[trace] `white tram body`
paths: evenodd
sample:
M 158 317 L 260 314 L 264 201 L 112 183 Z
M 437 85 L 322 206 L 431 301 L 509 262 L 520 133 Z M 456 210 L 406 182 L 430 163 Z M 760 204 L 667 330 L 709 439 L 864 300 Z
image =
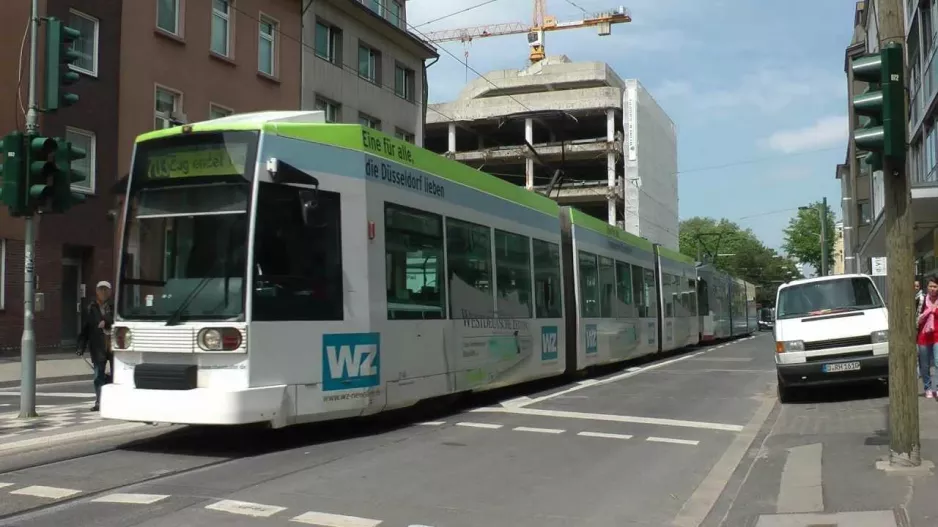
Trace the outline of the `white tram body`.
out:
M 696 344 L 704 324 L 697 313 L 697 271 L 692 260 L 500 179 L 359 125 L 324 124 L 322 112 L 263 112 L 233 116 L 145 134 L 137 139 L 127 190 L 112 342 L 115 353 L 114 382 L 103 387 L 101 409 L 103 417 L 130 421 L 228 425 L 265 422 L 275 427 L 377 413 L 443 395 L 497 388 Z

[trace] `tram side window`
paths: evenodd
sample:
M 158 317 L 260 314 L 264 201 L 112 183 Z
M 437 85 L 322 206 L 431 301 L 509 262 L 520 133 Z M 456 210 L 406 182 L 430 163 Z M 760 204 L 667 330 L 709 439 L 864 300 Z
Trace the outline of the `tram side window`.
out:
M 706 280 L 702 279 L 698 281 L 698 313 L 702 315 L 709 315 L 710 311 L 709 300 L 709 286 Z
M 655 275 L 654 271 L 647 269 L 643 269 L 644 281 L 644 296 L 647 308 L 646 315 L 648 317 L 655 317 L 658 309 L 658 298 L 656 294 Z
M 447 236 L 447 255 L 449 271 L 449 288 L 451 311 L 451 319 L 461 319 L 479 317 L 492 317 L 494 309 L 494 295 L 491 285 L 492 274 L 491 229 L 477 224 L 446 218 Z
M 598 277 L 597 257 L 595 254 L 579 251 L 579 282 L 581 302 L 581 316 L 584 318 L 596 318 L 600 317 Z
M 534 276 L 536 297 L 535 305 L 537 318 L 562 318 L 561 290 L 560 248 L 558 244 L 533 239 Z
M 444 319 L 445 315 L 445 284 L 441 279 L 444 275 L 443 261 L 444 247 L 442 216 L 391 204 L 385 204 L 386 276 L 388 320 Z
M 531 258 L 530 241 L 527 237 L 495 229 L 495 243 L 496 251 L 495 255 L 497 300 L 497 308 L 499 317 L 509 317 L 530 318 L 532 314 L 531 283 Z
M 688 283 L 688 290 L 689 294 L 688 301 L 688 316 L 697 316 L 698 312 L 697 309 L 698 305 L 697 294 L 697 285 L 695 280 L 689 278 Z
M 253 319 L 264 321 L 309 320 L 342 320 L 344 316 L 344 280 L 342 264 L 340 194 L 320 190 L 316 191 L 281 184 L 261 183 L 258 194 L 255 246 L 253 306 Z M 315 205 L 304 208 L 304 203 Z
M 615 273 L 614 260 L 600 256 L 599 261 L 600 308 L 600 316 L 603 318 L 613 318 L 613 305 L 615 301 Z
M 639 266 L 632 266 L 632 283 L 633 297 L 638 311 L 637 316 L 640 318 L 646 318 L 649 316 L 648 307 L 648 301 L 646 294 L 643 277 L 644 275 L 645 269 Z
M 631 265 L 619 261 L 615 261 L 616 281 L 616 290 L 617 300 L 615 314 L 616 318 L 630 318 L 635 316 L 632 304 L 632 280 Z

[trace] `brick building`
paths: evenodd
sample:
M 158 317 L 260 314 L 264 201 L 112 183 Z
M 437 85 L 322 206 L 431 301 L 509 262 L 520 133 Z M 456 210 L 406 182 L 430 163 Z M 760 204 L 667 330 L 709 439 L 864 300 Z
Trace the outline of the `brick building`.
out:
M 49 136 L 64 136 L 88 152 L 84 170 L 90 177 L 75 188 L 87 194 L 87 202 L 63 215 L 46 215 L 39 218 L 36 260 L 37 292 L 42 309 L 36 314 L 37 347 L 42 350 L 71 346 L 77 336 L 81 295 L 92 294 L 94 283 L 103 278 L 114 282 L 115 241 L 119 235 L 120 200 L 114 186 L 129 168 L 134 136 L 178 122 L 203 120 L 230 113 L 270 109 L 296 109 L 300 108 L 301 16 L 300 0 L 248 0 L 228 1 L 155 0 L 40 0 L 40 14 L 65 20 L 83 35 L 74 46 L 83 56 L 75 69 L 82 75 L 74 90 L 81 98 L 77 105 L 40 118 L 41 134 Z M 19 349 L 23 315 L 23 223 L 0 210 L 0 353 Z M 0 46 L 0 64 L 22 64 L 22 83 L 15 68 L 0 68 L 0 87 L 20 86 L 20 99 L 25 107 L 29 40 L 25 37 L 22 55 L 19 46 Z M 0 98 L 0 134 L 24 128 L 25 120 L 15 89 L 3 89 Z M 29 19 L 29 2 L 5 2 L 0 32 L 22 38 Z

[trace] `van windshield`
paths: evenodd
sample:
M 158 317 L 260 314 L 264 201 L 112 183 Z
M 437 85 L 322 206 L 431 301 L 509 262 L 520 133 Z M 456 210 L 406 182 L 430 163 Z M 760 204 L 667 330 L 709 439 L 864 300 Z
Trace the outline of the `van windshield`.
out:
M 869 278 L 861 277 L 849 278 L 819 281 L 796 285 L 783 289 L 779 296 L 776 315 L 778 319 L 827 314 L 837 312 L 872 309 L 883 307 L 883 302 L 872 282 Z

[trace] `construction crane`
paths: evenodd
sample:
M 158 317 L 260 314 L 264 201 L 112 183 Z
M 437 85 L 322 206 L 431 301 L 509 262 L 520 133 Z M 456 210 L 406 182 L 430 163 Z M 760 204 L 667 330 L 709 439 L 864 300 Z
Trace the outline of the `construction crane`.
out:
M 555 16 L 545 15 L 545 0 L 534 0 L 534 10 L 533 23 L 529 25 L 520 22 L 495 24 L 430 32 L 423 35 L 426 40 L 433 43 L 459 41 L 465 44 L 477 38 L 527 33 L 530 50 L 529 58 L 532 64 L 545 59 L 545 32 L 588 27 L 597 27 L 599 36 L 607 36 L 611 34 L 611 25 L 621 23 L 627 23 L 632 21 L 630 14 L 622 5 L 615 10 L 597 13 L 577 21 L 558 22 Z

